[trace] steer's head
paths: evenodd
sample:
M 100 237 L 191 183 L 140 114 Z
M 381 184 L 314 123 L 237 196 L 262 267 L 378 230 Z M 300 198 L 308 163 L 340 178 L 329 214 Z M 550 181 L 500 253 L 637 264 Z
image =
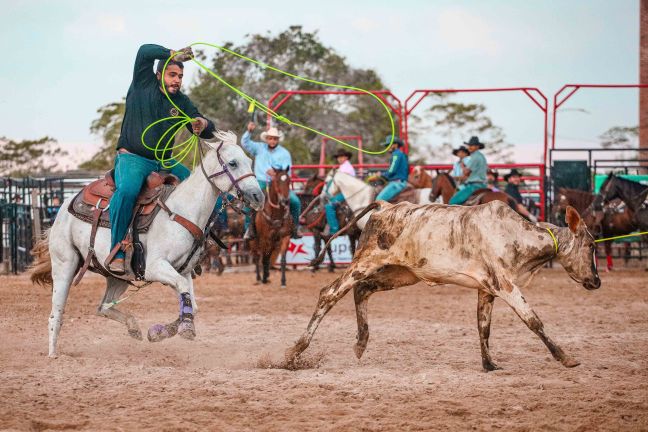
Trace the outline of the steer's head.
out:
M 585 224 L 576 210 L 569 205 L 566 210 L 566 219 L 569 229 L 566 236 L 561 236 L 561 244 L 559 248 L 559 260 L 572 279 L 582 284 L 586 289 L 591 290 L 599 288 L 601 283 L 597 270 L 596 261 L 596 249 L 593 236 L 589 232 Z

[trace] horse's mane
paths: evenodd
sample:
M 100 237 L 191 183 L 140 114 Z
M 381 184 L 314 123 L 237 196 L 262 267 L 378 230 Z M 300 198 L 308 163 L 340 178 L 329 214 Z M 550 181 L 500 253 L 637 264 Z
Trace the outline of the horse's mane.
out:
M 559 193 L 567 198 L 568 204 L 574 207 L 580 214 L 584 211 L 591 205 L 594 200 L 595 196 L 589 192 L 576 189 L 564 188 L 560 188 Z
M 446 177 L 451 184 L 454 189 L 458 188 L 454 179 L 448 172 L 444 171 L 440 171 L 439 170 L 438 175 L 442 175 Z
M 213 134 L 213 138 L 204 139 L 204 141 L 210 144 L 219 142 L 223 141 L 222 142 L 227 145 L 228 144 L 237 145 L 237 136 L 234 132 L 230 131 L 216 130 Z
M 634 193 L 639 193 L 647 189 L 648 189 L 648 186 L 642 184 L 638 182 L 620 177 L 610 172 L 606 181 L 613 179 L 618 182 L 624 185 L 633 189 Z

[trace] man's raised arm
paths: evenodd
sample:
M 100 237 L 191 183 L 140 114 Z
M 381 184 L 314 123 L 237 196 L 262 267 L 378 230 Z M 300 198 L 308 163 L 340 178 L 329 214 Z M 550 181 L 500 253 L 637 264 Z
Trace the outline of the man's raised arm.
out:
M 144 44 L 139 49 L 136 56 L 133 75 L 133 82 L 137 84 L 149 80 L 156 80 L 155 74 L 153 71 L 153 67 L 155 60 L 165 60 L 171 56 L 172 50 L 163 47 L 159 45 L 151 44 Z

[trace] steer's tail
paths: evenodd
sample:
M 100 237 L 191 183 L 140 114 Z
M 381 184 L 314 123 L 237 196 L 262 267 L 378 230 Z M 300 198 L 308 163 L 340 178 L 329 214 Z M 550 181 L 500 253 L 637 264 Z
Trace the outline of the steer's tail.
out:
M 34 258 L 34 262 L 31 267 L 31 274 L 30 278 L 32 283 L 44 286 L 51 286 L 53 282 L 51 273 L 52 269 L 49 248 L 49 235 L 50 231 L 49 229 L 45 231 L 43 236 L 35 245 L 31 251 L 31 253 Z
M 327 242 L 325 246 L 317 257 L 311 261 L 310 265 L 313 266 L 321 264 L 325 256 L 327 249 L 334 239 L 344 234 L 355 224 L 370 211 L 374 210 L 380 206 L 380 202 L 375 202 L 370 204 L 357 215 L 349 221 L 349 223 L 332 236 L 330 238 Z

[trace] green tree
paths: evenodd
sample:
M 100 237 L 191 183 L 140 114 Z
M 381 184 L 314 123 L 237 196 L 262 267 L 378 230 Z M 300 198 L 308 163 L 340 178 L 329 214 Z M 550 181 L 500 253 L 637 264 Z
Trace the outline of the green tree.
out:
M 0 137 L 0 175 L 3 176 L 23 177 L 35 174 L 43 174 L 56 172 L 59 164 L 59 159 L 69 154 L 60 147 L 55 139 L 47 136 L 38 139 L 16 141 L 4 137 Z
M 106 170 L 112 168 L 114 160 L 116 147 L 119 137 L 125 109 L 125 99 L 120 100 L 122 101 L 110 103 L 101 107 L 96 111 L 100 116 L 91 123 L 90 130 L 93 134 L 98 135 L 102 138 L 103 143 L 99 151 L 93 155 L 91 159 L 80 164 L 78 168 L 89 170 Z
M 486 106 L 482 104 L 466 104 L 449 100 L 451 96 L 443 93 L 430 95 L 436 99 L 435 103 L 425 111 L 421 117 L 412 117 L 413 130 L 410 134 L 410 145 L 414 140 L 418 144 L 412 146 L 414 160 L 418 159 L 423 161 L 436 160 L 448 160 L 452 150 L 473 135 L 479 136 L 480 140 L 487 144 L 484 152 L 491 162 L 502 162 L 506 163 L 512 161 L 512 145 L 506 141 L 506 137 L 501 127 L 495 125 L 488 115 Z M 439 143 L 418 143 L 425 134 L 431 133 L 441 136 L 443 140 Z
M 639 126 L 632 127 L 616 126 L 609 129 L 599 136 L 600 141 L 603 148 L 638 149 L 638 144 Z
M 321 81 L 354 86 L 369 90 L 377 90 L 386 88 L 375 70 L 352 68 L 343 57 L 320 41 L 316 32 L 306 32 L 299 26 L 293 26 L 277 35 L 267 34 L 248 35 L 245 43 L 239 46 L 229 43 L 226 47 L 246 56 L 289 72 Z M 333 135 L 362 135 L 366 146 L 373 144 L 373 148 L 389 131 L 388 117 L 378 102 L 369 96 L 335 96 L 295 95 L 277 111 L 281 114 L 294 121 Z M 277 90 L 336 90 L 302 81 L 265 69 L 219 50 L 211 57 L 211 68 L 225 80 L 256 99 L 265 103 Z M 241 135 L 249 118 L 247 102 L 206 73 L 200 73 L 197 82 L 191 90 L 191 98 L 205 115 L 213 119 L 219 129 L 232 130 Z M 278 127 L 285 132 L 284 145 L 291 151 L 294 163 L 312 163 L 318 160 L 322 136 L 305 130 L 279 123 Z M 336 143 L 331 142 L 331 152 Z

